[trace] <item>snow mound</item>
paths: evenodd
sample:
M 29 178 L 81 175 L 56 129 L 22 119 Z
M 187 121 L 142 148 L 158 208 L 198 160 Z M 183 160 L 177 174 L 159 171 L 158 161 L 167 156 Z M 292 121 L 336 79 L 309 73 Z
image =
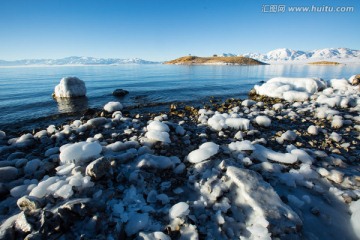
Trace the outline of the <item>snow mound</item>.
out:
M 104 106 L 104 110 L 110 113 L 117 111 L 119 111 L 123 109 L 123 105 L 119 102 L 109 102 Z
M 263 162 L 267 161 L 267 159 L 277 162 L 283 163 L 286 164 L 294 164 L 298 159 L 297 155 L 296 155 L 289 153 L 284 153 L 276 152 L 261 145 L 257 144 L 255 144 L 255 149 L 253 152 L 252 156 L 260 161 L 264 161 Z
M 86 95 L 86 87 L 84 81 L 83 81 L 76 77 L 66 77 L 61 79 L 60 83 L 56 86 L 54 92 L 54 96 L 57 98 L 65 98 L 82 97 Z
M 269 80 L 261 86 L 255 84 L 254 88 L 257 94 L 275 98 L 280 98 L 290 102 L 297 101 L 304 101 L 308 99 L 311 95 L 325 88 L 326 86 L 325 82 L 318 78 L 292 78 L 276 77 L 278 78 L 273 78 Z
M 85 162 L 96 159 L 98 157 L 102 150 L 102 146 L 97 142 L 77 142 L 79 143 L 69 144 L 65 145 L 60 148 L 60 159 L 61 163 L 70 163 L 75 162 L 73 163 L 77 164 L 81 162 Z
M 192 163 L 199 163 L 205 160 L 218 153 L 219 147 L 220 146 L 212 142 L 207 142 L 200 145 L 199 149 L 197 149 L 189 153 L 189 154 L 187 157 L 188 161 Z

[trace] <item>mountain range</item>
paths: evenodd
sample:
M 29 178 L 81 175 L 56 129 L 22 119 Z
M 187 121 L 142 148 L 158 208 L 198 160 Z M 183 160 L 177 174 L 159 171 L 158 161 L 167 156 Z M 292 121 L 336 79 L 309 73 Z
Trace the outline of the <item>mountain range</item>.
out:
M 155 64 L 160 62 L 149 61 L 137 58 L 126 59 L 112 58 L 103 58 L 83 57 L 74 56 L 58 59 L 27 59 L 10 61 L 0 60 L 0 66 L 15 66 L 38 65 L 111 65 L 132 64 Z
M 279 49 L 273 50 L 265 54 L 257 53 L 251 53 L 241 54 L 241 56 L 249 57 L 263 62 L 270 63 L 303 63 L 319 61 L 334 61 L 344 63 L 360 63 L 360 50 L 356 50 L 345 48 L 327 48 L 310 51 L 293 50 L 286 48 Z

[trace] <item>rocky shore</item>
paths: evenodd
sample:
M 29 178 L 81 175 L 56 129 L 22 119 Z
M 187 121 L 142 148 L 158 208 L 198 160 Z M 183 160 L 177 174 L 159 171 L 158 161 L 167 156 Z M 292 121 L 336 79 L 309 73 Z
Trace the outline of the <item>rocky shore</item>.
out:
M 51 125 L 34 133 L 10 136 L 0 130 L 0 239 L 229 239 L 360 239 L 360 169 L 359 165 L 360 147 L 360 98 L 357 77 L 326 81 L 315 79 L 283 79 L 271 80 L 255 88 L 247 99 L 212 100 L 201 108 L 177 104 L 171 105 L 168 112 L 132 114 L 120 102 L 109 102 L 102 111 L 89 113 L 79 119 L 60 125 Z

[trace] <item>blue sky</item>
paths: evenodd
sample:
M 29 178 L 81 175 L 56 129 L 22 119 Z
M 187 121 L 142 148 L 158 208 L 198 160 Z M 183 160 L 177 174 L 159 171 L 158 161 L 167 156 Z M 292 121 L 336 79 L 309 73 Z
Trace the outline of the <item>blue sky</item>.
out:
M 327 0 L 206 0 L 71 0 L 0 0 L 0 59 L 11 60 L 29 58 L 60 58 L 70 56 L 81 56 L 131 58 L 135 57 L 151 60 L 167 60 L 189 54 L 203 56 L 225 53 L 267 52 L 277 48 L 290 48 L 300 50 L 310 50 L 331 47 L 344 47 L 360 49 L 360 33 L 359 29 L 360 17 L 360 1 L 353 1 Z M 278 3 L 288 6 L 354 6 L 354 13 L 262 13 L 262 5 L 277 5 Z

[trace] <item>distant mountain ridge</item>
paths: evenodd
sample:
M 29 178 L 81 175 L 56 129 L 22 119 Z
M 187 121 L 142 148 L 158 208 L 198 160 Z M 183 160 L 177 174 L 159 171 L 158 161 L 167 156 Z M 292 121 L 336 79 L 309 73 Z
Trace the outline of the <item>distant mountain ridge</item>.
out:
M 15 66 L 38 65 L 93 65 L 111 65 L 132 64 L 156 64 L 160 62 L 149 61 L 137 58 L 124 59 L 114 58 L 104 58 L 84 57 L 72 56 L 68 57 L 59 59 L 27 59 L 10 61 L 0 60 L 0 66 Z
M 334 61 L 348 63 L 353 62 L 360 63 L 360 50 L 356 50 L 345 48 L 328 48 L 309 51 L 294 50 L 286 48 L 279 49 L 273 50 L 265 54 L 257 53 L 251 53 L 241 54 L 241 56 L 249 57 L 263 62 L 269 63 L 273 63 L 300 62 L 304 62 L 304 63 L 316 61 Z

